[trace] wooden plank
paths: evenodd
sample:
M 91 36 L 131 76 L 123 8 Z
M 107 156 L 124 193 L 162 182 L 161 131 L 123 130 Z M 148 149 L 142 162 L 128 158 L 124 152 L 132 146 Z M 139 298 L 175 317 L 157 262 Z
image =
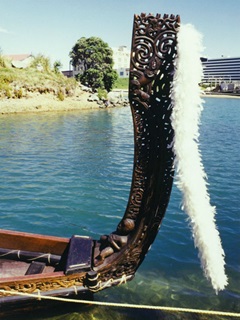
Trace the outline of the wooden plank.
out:
M 52 236 L 48 236 L 36 234 L 21 232 L 0 229 L 0 247 L 5 248 L 16 250 L 36 251 L 39 252 L 50 253 L 58 255 L 62 254 L 66 248 L 69 242 L 69 238 L 64 238 Z

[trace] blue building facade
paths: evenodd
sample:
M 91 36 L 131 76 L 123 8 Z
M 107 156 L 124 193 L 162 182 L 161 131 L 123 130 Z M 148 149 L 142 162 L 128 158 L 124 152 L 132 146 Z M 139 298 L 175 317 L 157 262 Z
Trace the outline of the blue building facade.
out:
M 214 59 L 201 58 L 202 63 L 203 67 L 203 77 L 202 82 L 208 82 L 206 83 L 213 82 L 217 83 L 226 82 L 239 82 L 240 80 L 240 57 L 230 58 L 224 58 Z

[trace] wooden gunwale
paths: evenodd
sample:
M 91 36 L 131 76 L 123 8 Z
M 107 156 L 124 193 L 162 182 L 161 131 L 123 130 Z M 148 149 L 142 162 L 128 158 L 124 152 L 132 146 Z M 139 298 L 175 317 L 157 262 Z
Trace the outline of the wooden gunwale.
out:
M 0 247 L 15 250 L 26 250 L 34 252 L 53 253 L 51 254 L 62 255 L 67 246 L 69 242 L 69 238 L 64 238 L 53 236 L 48 236 L 37 234 L 28 233 L 15 231 L 5 230 L 0 229 Z

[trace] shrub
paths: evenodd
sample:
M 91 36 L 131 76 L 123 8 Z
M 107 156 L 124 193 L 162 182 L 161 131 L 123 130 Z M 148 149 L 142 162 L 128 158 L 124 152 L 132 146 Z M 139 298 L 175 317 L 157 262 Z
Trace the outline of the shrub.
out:
M 6 96 L 9 100 L 10 99 L 12 95 L 11 92 L 10 88 L 7 88 L 5 91 Z
M 7 69 L 3 69 L 1 70 L 0 79 L 0 83 L 8 84 L 13 82 L 15 79 L 14 74 L 11 69 L 9 69 L 5 68 Z
M 7 67 L 5 58 L 1 55 L 0 56 L 0 67 L 5 68 Z
M 65 92 L 67 96 L 71 96 L 73 91 L 72 91 L 71 87 L 67 85 L 65 88 Z
M 56 60 L 53 65 L 53 69 L 55 73 L 60 73 L 60 67 L 61 69 L 63 65 L 62 64 L 59 60 Z
M 23 97 L 23 93 L 22 88 L 18 89 L 15 89 L 14 92 L 14 96 L 19 99 Z
M 11 89 L 8 83 L 3 82 L 5 81 L 0 81 L 0 97 L 5 97 L 10 98 L 11 96 Z
M 107 91 L 105 89 L 99 88 L 98 89 L 98 98 L 101 100 L 107 100 Z
M 61 101 L 63 101 L 65 97 L 64 98 L 64 94 L 60 88 L 57 93 L 57 98 Z
M 40 70 L 42 67 L 42 71 L 46 72 L 50 72 L 51 70 L 51 66 L 50 59 L 41 54 L 37 54 L 39 55 L 35 56 L 33 61 L 31 62 L 30 67 L 32 67 Z

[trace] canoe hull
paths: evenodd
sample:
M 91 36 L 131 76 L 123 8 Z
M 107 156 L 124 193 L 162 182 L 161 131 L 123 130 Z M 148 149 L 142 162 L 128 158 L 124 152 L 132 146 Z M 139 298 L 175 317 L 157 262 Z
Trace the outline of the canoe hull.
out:
M 66 270 L 61 270 L 61 261 L 66 261 L 65 256 L 69 251 L 70 239 L 43 235 L 4 230 L 0 230 L 0 250 L 4 251 L 8 251 L 8 254 L 4 253 L 0 258 L 0 312 L 13 308 L 20 308 L 20 306 L 36 306 L 40 296 L 67 297 L 75 296 L 79 297 L 87 295 L 93 297 L 85 282 L 87 271 L 77 272 L 70 274 L 66 274 Z M 51 259 L 47 259 L 46 263 L 38 262 L 44 265 L 44 269 L 41 273 L 31 274 L 27 274 L 26 270 L 36 262 L 32 261 L 38 258 L 39 253 L 41 253 L 40 260 L 44 259 L 45 254 L 48 258 L 52 255 L 60 258 L 58 264 L 55 259 L 51 266 Z M 17 254 L 17 258 L 13 259 L 13 254 Z M 46 303 L 41 302 L 41 305 L 48 304 L 47 300 Z M 22 258 L 21 253 L 25 253 Z M 31 296 L 36 294 L 36 298 Z M 32 259 L 27 257 L 33 256 Z

